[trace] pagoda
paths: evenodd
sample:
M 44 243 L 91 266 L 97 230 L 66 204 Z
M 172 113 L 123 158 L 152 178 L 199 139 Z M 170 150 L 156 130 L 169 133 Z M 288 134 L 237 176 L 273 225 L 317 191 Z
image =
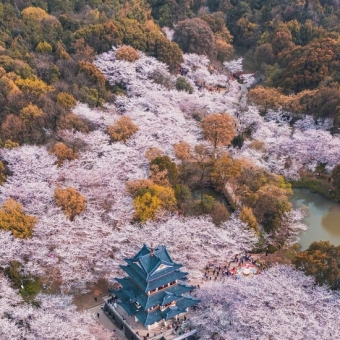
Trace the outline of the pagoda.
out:
M 133 258 L 125 259 L 127 265 L 120 266 L 128 276 L 121 278 L 115 278 L 118 283 L 122 286 L 119 290 L 110 290 L 118 298 L 117 303 L 124 308 L 128 315 L 132 315 L 142 323 L 145 327 L 149 328 L 163 320 L 165 325 L 168 320 L 172 318 L 177 318 L 179 314 L 186 313 L 189 307 L 193 306 L 200 301 L 194 298 L 189 294 L 195 287 L 189 285 L 184 282 L 187 278 L 188 273 L 180 270 L 183 265 L 173 262 L 164 245 L 155 248 L 144 245 Z

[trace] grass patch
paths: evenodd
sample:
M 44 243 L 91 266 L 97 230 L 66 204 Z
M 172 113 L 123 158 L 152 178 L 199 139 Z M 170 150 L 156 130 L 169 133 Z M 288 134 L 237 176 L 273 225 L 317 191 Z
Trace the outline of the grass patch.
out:
M 41 291 L 42 287 L 39 278 L 29 277 L 22 275 L 21 270 L 22 266 L 20 262 L 15 261 L 11 261 L 9 266 L 4 271 L 5 275 L 10 279 L 15 288 L 19 289 L 21 296 L 25 299 L 30 299 L 36 295 Z
M 23 298 L 30 297 L 37 295 L 41 290 L 41 286 L 40 281 L 38 278 L 34 278 L 27 280 L 23 281 L 23 290 L 21 287 L 20 291 L 20 295 L 21 294 Z

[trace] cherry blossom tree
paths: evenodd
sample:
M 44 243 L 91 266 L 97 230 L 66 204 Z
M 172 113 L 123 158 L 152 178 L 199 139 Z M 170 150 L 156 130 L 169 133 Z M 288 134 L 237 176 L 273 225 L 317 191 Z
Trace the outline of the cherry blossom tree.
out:
M 110 339 L 110 333 L 102 328 L 91 314 L 87 312 L 77 312 L 75 307 L 72 303 L 72 296 L 61 296 L 45 295 L 41 294 L 36 297 L 36 301 L 39 301 L 39 308 L 28 303 L 24 303 L 16 291 L 11 288 L 8 281 L 4 276 L 0 274 L 0 287 L 1 291 L 0 302 L 0 338 L 6 340 L 19 339 L 24 338 L 29 340 L 38 339 L 84 339 L 103 340 Z
M 229 339 L 233 340 L 252 339 L 314 339 L 334 339 L 340 337 L 339 323 L 337 312 L 340 306 L 340 299 L 339 295 L 330 291 L 325 287 L 316 286 L 312 279 L 288 266 L 275 266 L 252 278 L 234 279 L 227 277 L 222 282 L 210 283 L 205 284 L 201 289 L 196 291 L 197 295 L 202 301 L 199 305 L 191 320 L 198 330 L 198 335 L 204 339 Z

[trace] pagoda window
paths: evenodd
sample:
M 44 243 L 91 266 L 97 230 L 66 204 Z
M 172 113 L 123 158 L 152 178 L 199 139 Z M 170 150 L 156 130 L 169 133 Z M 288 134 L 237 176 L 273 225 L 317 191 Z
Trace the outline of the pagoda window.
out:
M 160 307 L 162 311 L 163 310 L 166 309 L 168 307 L 176 304 L 176 301 L 172 301 L 172 302 L 166 304 Z

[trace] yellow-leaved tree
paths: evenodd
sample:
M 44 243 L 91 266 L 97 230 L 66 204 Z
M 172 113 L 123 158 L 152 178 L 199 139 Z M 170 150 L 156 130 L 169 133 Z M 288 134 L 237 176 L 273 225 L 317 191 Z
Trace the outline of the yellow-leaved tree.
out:
M 27 126 L 29 126 L 36 123 L 38 119 L 42 118 L 44 116 L 44 112 L 37 106 L 31 103 L 24 108 L 20 111 L 20 117 L 22 120 L 26 125 Z
M 176 204 L 177 204 L 174 191 L 171 187 L 165 187 L 155 184 L 149 185 L 151 186 L 141 188 L 137 191 L 137 195 L 134 201 L 134 207 L 136 211 L 134 216 L 135 220 L 140 222 L 144 222 L 149 219 L 155 219 L 158 211 L 162 209 L 170 211 L 174 211 L 176 208 Z
M 54 195 L 54 199 L 57 206 L 61 208 L 67 217 L 72 221 L 74 220 L 75 216 L 81 213 L 86 210 L 86 198 L 80 194 L 77 190 L 71 187 L 67 187 L 66 189 L 62 189 L 62 188 L 58 186 L 55 191 Z
M 144 222 L 149 219 L 155 219 L 157 211 L 159 210 L 161 206 L 161 202 L 159 198 L 153 195 L 149 192 L 147 192 L 141 196 L 137 196 L 134 201 L 135 214 L 134 216 L 135 220 L 139 221 L 140 222 Z
M 251 208 L 246 206 L 243 206 L 239 216 L 241 220 L 241 221 L 245 223 L 257 233 L 259 233 L 258 224 L 256 219 Z
M 64 143 L 60 142 L 55 144 L 53 151 L 57 157 L 57 164 L 59 168 L 63 163 L 66 160 L 71 160 L 76 159 L 78 158 L 78 154 L 71 149 L 67 147 Z
M 27 238 L 32 236 L 33 228 L 37 221 L 37 220 L 34 216 L 26 215 L 23 211 L 21 204 L 12 199 L 7 199 L 9 200 L 5 201 L 0 209 L 0 229 L 7 231 L 11 231 L 15 237 L 22 238 Z
M 30 20 L 40 21 L 50 16 L 46 11 L 39 7 L 26 7 L 21 13 L 22 16 L 25 22 L 26 21 Z
M 15 80 L 15 84 L 19 86 L 19 87 L 24 93 L 29 95 L 35 98 L 37 98 L 41 95 L 45 94 L 49 91 L 53 91 L 54 89 L 53 87 L 48 85 L 43 81 L 36 77 L 36 78 L 33 79 L 27 78 L 26 79 L 18 78 Z
M 0 148 L 11 149 L 12 149 L 19 146 L 19 144 L 10 140 L 11 139 L 7 139 L 4 141 L 3 142 L 0 138 Z
M 76 99 L 70 94 L 66 92 L 60 92 L 57 96 L 57 103 L 61 106 L 69 110 L 73 108 L 77 103 Z
M 52 46 L 48 43 L 46 41 L 43 41 L 39 42 L 35 49 L 38 53 L 52 53 Z
M 134 124 L 130 118 L 125 116 L 123 116 L 113 125 L 112 126 L 108 126 L 107 131 L 112 141 L 121 141 L 125 143 L 132 135 L 138 131 L 138 126 Z

